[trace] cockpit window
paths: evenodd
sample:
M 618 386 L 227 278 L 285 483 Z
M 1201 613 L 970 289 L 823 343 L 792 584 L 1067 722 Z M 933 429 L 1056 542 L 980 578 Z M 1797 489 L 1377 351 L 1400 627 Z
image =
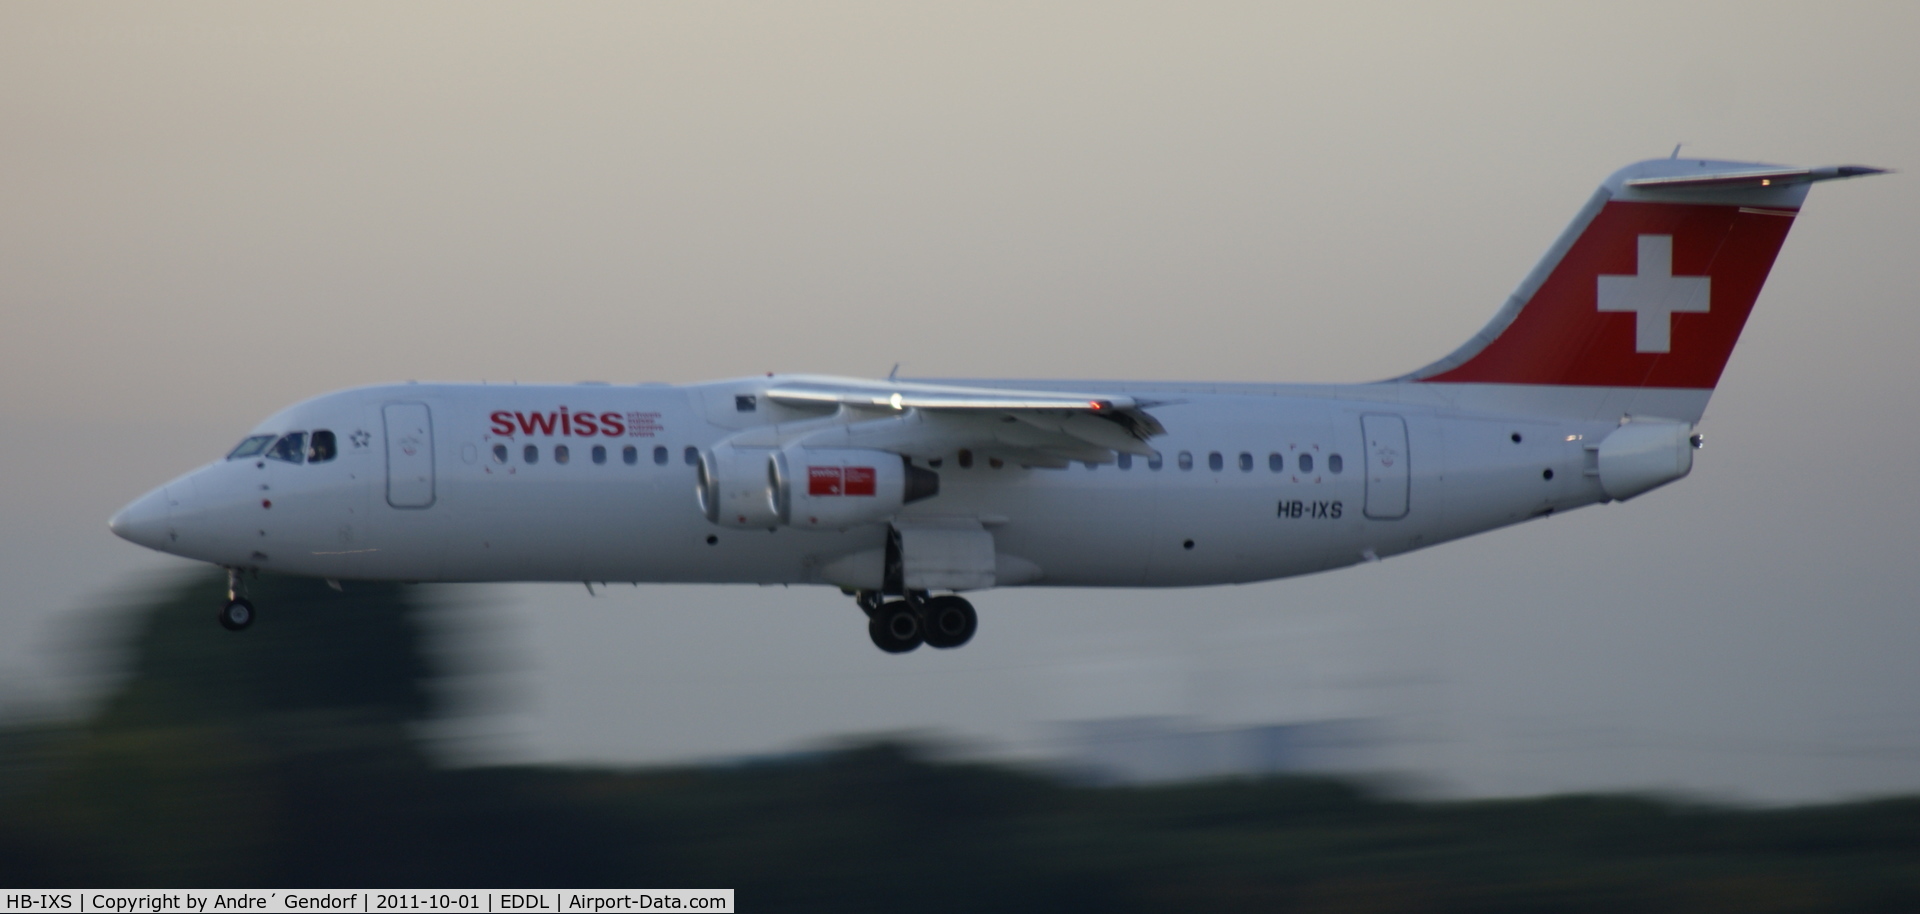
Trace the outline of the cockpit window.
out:
M 274 441 L 276 436 L 272 435 L 258 435 L 245 438 L 225 457 L 229 460 L 255 456 L 261 453 L 268 445 Z
M 302 463 L 305 455 L 306 432 L 292 432 L 281 437 L 267 450 L 265 456 L 269 458 L 296 464 Z
M 319 463 L 328 461 L 334 458 L 337 453 L 336 437 L 332 431 L 323 429 L 314 431 L 308 446 L 307 459 L 309 463 Z

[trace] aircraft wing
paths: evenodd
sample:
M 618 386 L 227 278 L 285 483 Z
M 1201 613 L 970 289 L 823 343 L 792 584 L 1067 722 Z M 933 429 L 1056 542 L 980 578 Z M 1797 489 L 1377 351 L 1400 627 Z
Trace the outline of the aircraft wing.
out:
M 1063 466 L 1069 461 L 1112 462 L 1116 452 L 1148 456 L 1154 452 L 1145 442 L 1166 430 L 1134 397 L 1054 391 L 1030 391 L 920 383 L 833 378 L 781 381 L 763 393 L 768 400 L 792 407 L 836 407 L 872 417 L 812 433 L 805 440 L 811 446 L 866 447 L 930 459 L 964 448 L 1028 465 Z

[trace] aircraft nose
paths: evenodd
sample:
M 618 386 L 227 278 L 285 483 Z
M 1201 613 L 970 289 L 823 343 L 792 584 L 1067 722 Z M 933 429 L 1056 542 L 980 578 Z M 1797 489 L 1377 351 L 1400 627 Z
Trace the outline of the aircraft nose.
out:
M 154 490 L 125 506 L 110 519 L 108 525 L 112 533 L 131 542 L 156 550 L 166 551 L 175 537 L 170 521 L 170 500 L 166 486 Z

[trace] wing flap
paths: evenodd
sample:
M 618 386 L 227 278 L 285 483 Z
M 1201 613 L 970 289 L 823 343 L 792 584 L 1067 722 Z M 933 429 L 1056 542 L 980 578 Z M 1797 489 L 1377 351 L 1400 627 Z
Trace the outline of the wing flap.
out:
M 1029 412 L 1015 414 L 1015 418 L 1020 422 L 1046 432 L 1062 434 L 1104 450 L 1123 452 L 1141 456 L 1150 456 L 1154 450 L 1124 426 L 1103 417 L 1082 413 Z

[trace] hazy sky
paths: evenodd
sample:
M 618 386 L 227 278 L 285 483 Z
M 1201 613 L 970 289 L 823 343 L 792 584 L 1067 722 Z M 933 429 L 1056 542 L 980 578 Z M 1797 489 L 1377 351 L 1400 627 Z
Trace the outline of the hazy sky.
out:
M 1455 791 L 1494 793 L 1597 787 L 1683 788 L 1774 800 L 1920 789 L 1920 483 L 1914 477 L 1920 278 L 1918 7 L 1908 4 L 1123 5 L 1103 4 L 645 5 L 0 5 L 0 411 L 0 695 L 31 703 L 75 695 L 73 645 L 95 607 L 151 570 L 186 566 L 110 537 L 103 521 L 120 503 L 208 459 L 278 406 L 339 387 L 390 380 L 688 381 L 773 370 L 906 375 L 1361 381 L 1425 365 L 1477 331 L 1606 173 L 1684 142 L 1691 154 L 1802 164 L 1866 163 L 1907 173 L 1816 187 L 1721 383 L 1692 478 L 1629 504 L 1603 506 L 1331 575 L 1242 587 L 1170 591 L 1003 591 L 980 595 L 981 635 L 964 650 L 886 657 L 868 645 L 858 611 L 832 590 L 646 586 L 592 599 L 578 586 L 475 587 L 520 699 L 485 744 L 494 757 L 632 762 L 781 750 L 836 734 L 917 728 L 1030 745 L 1057 719 L 1183 713 L 1220 725 L 1361 716 L 1393 723 L 1392 765 Z

